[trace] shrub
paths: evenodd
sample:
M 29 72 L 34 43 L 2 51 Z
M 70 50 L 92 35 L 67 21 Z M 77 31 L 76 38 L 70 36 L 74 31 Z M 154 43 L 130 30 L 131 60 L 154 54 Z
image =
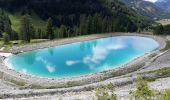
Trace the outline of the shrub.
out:
M 116 100 L 116 95 L 114 93 L 114 89 L 112 84 L 110 83 L 109 85 L 105 86 L 102 87 L 97 89 L 96 92 L 96 96 L 95 94 L 96 98 L 95 100 Z
M 170 100 L 170 90 L 167 90 L 163 93 L 162 94 L 163 100 Z
M 153 91 L 149 89 L 148 82 L 141 77 L 140 77 L 137 79 L 136 90 L 134 93 L 134 96 L 142 100 L 148 100 L 149 99 L 150 100 L 151 97 L 155 95 L 154 94 Z

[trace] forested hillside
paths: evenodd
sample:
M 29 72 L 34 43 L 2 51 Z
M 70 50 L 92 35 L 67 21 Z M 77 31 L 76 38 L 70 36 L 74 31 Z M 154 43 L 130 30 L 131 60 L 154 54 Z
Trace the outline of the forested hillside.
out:
M 52 34 L 53 32 L 53 38 L 60 38 L 81 35 L 90 34 L 94 33 L 111 32 L 132 32 L 146 28 L 150 24 L 149 21 L 144 18 L 132 10 L 127 7 L 122 3 L 117 0 L 62 0 L 0 0 L 0 6 L 2 10 L 1 12 L 6 13 L 8 14 L 2 14 L 3 16 L 7 16 L 7 19 L 10 20 L 8 16 L 13 16 L 17 15 L 22 16 L 26 14 L 30 15 L 30 19 L 31 17 L 34 22 L 30 23 L 33 24 L 31 29 L 33 29 L 31 34 L 33 34 L 32 37 L 30 38 L 45 38 L 49 37 L 47 33 L 48 33 L 45 27 L 44 29 L 44 26 L 48 26 L 49 25 L 36 24 L 35 26 L 34 23 L 36 22 L 35 17 L 35 16 L 41 20 L 45 22 L 46 20 L 50 18 L 51 27 L 53 27 Z M 22 28 L 21 23 L 19 25 L 14 25 L 16 21 L 15 22 L 12 18 L 10 22 L 9 24 L 13 26 L 12 29 L 13 31 L 15 28 L 15 26 L 18 26 Z M 4 26 L 6 26 L 6 23 L 2 22 L 0 29 L 0 33 L 1 35 L 5 31 Z M 20 36 L 21 30 L 22 29 L 18 28 L 15 33 L 18 33 Z M 43 32 L 43 36 L 39 37 L 33 36 L 33 35 L 38 34 L 42 34 Z M 3 18 L 0 18 L 1 21 L 4 21 Z M 41 27 L 37 27 L 39 25 L 43 26 Z M 19 18 L 17 19 L 21 18 L 23 17 L 17 17 Z

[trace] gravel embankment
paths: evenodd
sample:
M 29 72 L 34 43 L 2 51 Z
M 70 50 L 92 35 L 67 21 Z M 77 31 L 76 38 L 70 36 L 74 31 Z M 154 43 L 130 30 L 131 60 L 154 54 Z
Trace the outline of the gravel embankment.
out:
M 103 81 L 100 82 L 96 81 L 98 79 L 97 76 L 102 77 L 107 74 L 99 73 L 101 74 L 96 74 L 92 76 L 85 76 L 71 79 L 71 81 L 78 80 L 81 84 L 81 80 L 91 82 L 90 84 L 85 84 L 81 86 L 77 86 L 69 88 L 55 89 L 26 89 L 20 90 L 17 88 L 11 88 L 11 85 L 7 84 L 0 80 L 0 97 L 7 98 L 15 98 L 15 97 L 19 98 L 23 98 L 25 97 L 37 100 L 37 99 L 42 100 L 59 98 L 63 98 L 65 100 L 76 100 L 74 99 L 91 100 L 94 95 L 94 91 L 85 91 L 93 89 L 92 90 L 96 88 L 101 85 L 106 85 L 110 83 L 110 82 L 116 86 L 116 88 L 115 93 L 119 96 L 123 97 L 128 95 L 129 91 L 134 89 L 135 85 L 135 81 L 137 77 L 136 72 L 133 72 L 125 75 L 107 79 Z M 126 68 L 129 66 L 133 66 L 140 63 L 145 63 L 143 67 L 141 68 L 137 72 L 142 72 L 149 71 L 162 68 L 163 67 L 169 67 L 170 63 L 170 51 L 167 51 L 167 52 L 160 55 L 157 59 L 152 62 L 152 58 L 150 57 L 150 53 L 149 53 L 141 57 L 137 58 L 129 63 L 124 65 L 117 69 L 115 70 L 119 70 L 122 68 Z M 67 83 L 69 79 L 47 79 L 34 77 L 16 72 L 13 70 L 8 69 L 4 64 L 3 61 L 4 58 L 0 57 L 0 71 L 7 73 L 4 77 L 8 79 L 9 78 L 13 79 L 14 77 L 18 80 L 23 80 L 29 83 L 29 84 L 34 83 L 41 83 L 46 85 L 49 84 L 57 84 L 57 82 L 61 82 L 59 83 L 61 84 L 65 82 Z M 64 43 L 68 43 L 82 41 L 99 38 L 109 36 L 114 34 L 110 34 L 108 35 L 96 35 L 84 38 L 79 38 L 67 39 L 59 41 L 55 41 L 51 42 L 37 44 L 33 45 L 29 45 L 15 48 L 13 48 L 12 53 L 16 53 L 28 51 L 43 48 L 59 45 L 63 44 Z M 166 88 L 170 88 L 170 82 L 166 84 L 165 85 L 166 81 L 170 81 L 170 78 L 167 78 L 163 79 L 157 80 L 154 82 L 150 83 L 151 88 L 159 90 L 162 89 Z M 132 34 L 121 34 L 124 35 L 133 35 L 144 36 L 152 38 L 159 42 L 160 46 L 161 46 L 160 49 L 165 47 L 166 42 L 165 44 L 164 38 L 162 38 L 155 36 L 150 35 Z M 157 50 L 151 53 L 152 54 L 153 53 L 160 54 L 161 52 Z M 113 71 L 112 69 L 111 72 Z

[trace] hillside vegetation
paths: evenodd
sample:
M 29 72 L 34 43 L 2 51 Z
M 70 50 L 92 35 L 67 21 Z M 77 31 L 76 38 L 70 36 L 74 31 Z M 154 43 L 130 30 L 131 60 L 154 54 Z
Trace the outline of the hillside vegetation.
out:
M 0 30 L 1 38 L 4 31 L 5 32 L 11 28 L 10 35 L 15 33 L 14 39 L 22 39 L 24 37 L 20 35 L 24 34 L 23 32 L 23 25 L 29 24 L 29 27 L 31 34 L 27 37 L 32 38 L 45 39 L 51 37 L 51 39 L 56 38 L 61 38 L 82 35 L 97 33 L 114 32 L 133 32 L 142 30 L 148 27 L 151 23 L 149 20 L 141 16 L 134 11 L 130 9 L 120 1 L 116 0 L 110 1 L 112 0 L 1 0 L 0 2 L 1 12 L 1 16 L 5 17 L 8 22 L 3 19 L 5 18 L 0 18 L 1 25 Z M 29 23 L 22 23 L 22 19 Z M 30 15 L 28 16 L 22 17 L 25 15 Z M 21 31 L 22 28 L 22 33 Z
M 10 25 L 12 25 L 12 29 L 14 29 L 14 31 L 19 32 L 20 25 L 20 21 L 22 17 L 23 16 L 19 13 L 13 13 L 15 14 L 8 13 L 10 19 L 12 24 Z M 46 22 L 40 18 L 38 18 L 40 17 L 35 14 L 32 14 L 31 19 L 33 24 L 35 28 L 38 28 L 45 29 L 45 26 Z

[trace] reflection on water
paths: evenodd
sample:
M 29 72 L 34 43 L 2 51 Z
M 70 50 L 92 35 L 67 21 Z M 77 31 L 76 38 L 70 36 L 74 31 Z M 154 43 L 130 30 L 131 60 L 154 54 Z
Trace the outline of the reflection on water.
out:
M 12 57 L 8 59 L 8 63 L 10 63 L 13 67 L 15 69 L 18 71 L 22 71 L 22 72 L 26 73 L 43 77 L 66 77 L 77 76 L 86 74 L 99 72 L 115 68 L 135 58 L 136 57 L 140 56 L 147 52 L 151 51 L 155 49 L 159 46 L 157 42 L 151 39 L 142 37 L 130 36 L 120 36 L 116 37 L 113 37 L 105 38 L 94 40 L 83 42 L 64 45 L 59 46 L 51 48 L 43 49 L 29 52 L 17 55 Z
M 48 51 L 51 56 L 55 55 L 54 54 L 54 49 L 52 48 L 48 48 Z
M 35 61 L 36 53 L 38 52 L 28 52 L 30 53 L 25 53 L 25 55 L 24 56 L 20 56 L 22 60 L 23 58 L 25 62 L 26 63 L 30 65 L 33 65 Z M 27 57 L 24 57 L 25 56 Z
M 91 48 L 96 46 L 97 44 L 97 40 L 93 40 L 92 42 L 81 42 L 80 45 L 80 49 L 81 51 L 90 50 Z

